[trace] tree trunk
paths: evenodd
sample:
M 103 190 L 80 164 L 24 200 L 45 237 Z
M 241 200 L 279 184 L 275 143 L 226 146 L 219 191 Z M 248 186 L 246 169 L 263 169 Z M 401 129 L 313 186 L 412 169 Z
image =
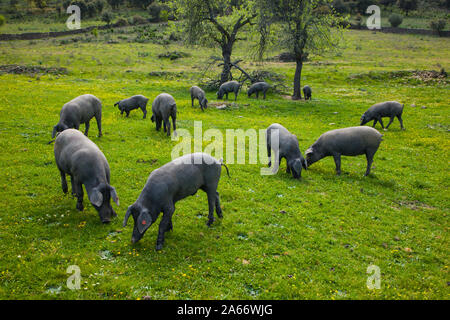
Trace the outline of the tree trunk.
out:
M 294 100 L 298 100 L 302 99 L 301 90 L 301 75 L 303 64 L 303 62 L 301 58 L 299 60 L 297 57 L 296 64 L 296 68 L 294 78 L 294 92 L 292 98 Z
M 231 61 L 232 45 L 228 44 L 227 44 L 223 46 L 222 50 L 223 62 L 224 62 L 221 76 L 221 80 L 220 82 L 221 84 L 226 82 L 230 80 Z

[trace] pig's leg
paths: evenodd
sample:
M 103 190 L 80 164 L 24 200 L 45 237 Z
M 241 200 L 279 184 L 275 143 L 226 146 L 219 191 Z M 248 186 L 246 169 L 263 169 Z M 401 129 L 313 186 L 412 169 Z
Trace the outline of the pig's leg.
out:
M 156 118 L 155 123 L 156 121 L 156 131 L 159 131 L 161 128 L 162 123 L 162 119 L 159 117 L 154 117 Z
M 383 124 L 382 118 L 380 117 L 379 116 L 378 121 L 380 124 L 382 128 L 382 129 L 386 129 L 385 128 Z
M 64 172 L 60 170 L 61 180 L 61 184 L 63 192 L 66 193 L 68 192 L 68 188 L 66 178 L 66 176 Z
M 268 91 L 264 91 L 264 96 L 263 98 L 265 101 L 266 97 L 266 92 Z
M 368 176 L 370 173 L 371 166 L 373 162 L 373 158 L 376 151 L 368 150 L 370 151 L 366 151 L 367 166 L 365 174 L 365 176 Z
M 235 102 L 237 100 L 238 92 L 235 92 Z
M 147 111 L 145 106 L 143 107 L 141 107 L 141 109 L 143 113 L 143 119 L 146 119 Z
M 173 213 L 175 209 L 173 205 L 167 205 L 163 210 L 163 215 L 159 228 L 156 246 L 156 250 L 162 250 L 164 242 L 165 232 L 167 231 L 171 224 L 172 218 Z
M 335 155 L 333 155 L 336 167 L 336 174 L 339 175 L 341 174 L 341 155 L 339 154 Z
M 387 130 L 393 121 L 394 119 L 394 117 L 391 117 L 389 122 L 387 126 L 386 127 Z
M 176 134 L 176 114 L 172 114 L 171 118 L 172 118 L 173 129 L 175 136 Z
M 120 114 L 123 115 L 124 111 L 124 109 L 122 109 Z
M 128 119 L 130 112 L 129 110 L 126 110 L 126 116 Z
M 99 132 L 98 137 L 101 137 L 102 135 L 101 119 L 101 113 L 100 113 L 96 115 L 95 116 L 96 120 L 98 129 Z
M 208 203 L 209 211 L 208 216 L 208 220 L 206 224 L 209 228 L 215 220 L 214 215 L 214 211 L 216 204 L 216 197 L 217 199 L 216 191 L 214 190 L 209 189 L 205 192 L 207 192 Z
M 173 231 L 173 229 L 172 218 L 168 224 L 167 223 L 167 228 L 165 232 L 172 231 Z
M 191 106 L 194 107 L 194 97 L 191 96 Z
M 259 99 L 259 91 L 256 91 L 256 99 Z
M 220 199 L 219 194 L 216 190 L 216 202 L 215 200 L 216 213 L 219 218 L 223 218 L 222 210 L 220 206 Z
M 286 162 L 287 166 L 286 169 L 286 173 L 290 174 L 291 173 L 291 169 L 287 161 Z
M 76 192 L 77 202 L 76 208 L 80 211 L 83 211 L 84 208 L 83 203 L 83 195 L 84 197 L 82 183 L 75 179 Z
M 170 136 L 171 126 L 169 119 L 169 117 L 167 117 L 163 119 L 164 124 L 164 128 L 167 129 L 167 136 L 171 137 Z M 165 131 L 166 133 L 166 130 Z
M 88 136 L 88 133 L 90 125 L 90 121 L 89 121 L 85 123 L 85 131 L 84 135 L 87 136 Z
M 74 178 L 73 175 L 70 175 L 71 184 L 72 190 L 72 196 L 76 196 L 76 186 L 74 182 Z
M 377 119 L 374 119 L 373 126 L 374 129 L 376 125 L 376 123 L 379 121 Z
M 401 115 L 398 115 L 397 117 L 400 123 L 402 131 L 403 130 L 405 130 L 405 128 L 404 128 L 402 119 Z
M 268 166 L 270 169 L 271 165 L 271 146 L 270 141 L 271 137 L 269 134 L 267 137 L 267 146 L 268 162 Z

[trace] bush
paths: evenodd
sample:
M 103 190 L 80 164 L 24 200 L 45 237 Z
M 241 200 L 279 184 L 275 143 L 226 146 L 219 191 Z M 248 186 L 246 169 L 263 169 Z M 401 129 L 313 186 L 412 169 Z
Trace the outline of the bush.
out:
M 86 6 L 87 10 L 86 13 L 87 11 L 87 16 L 90 17 L 94 17 L 97 13 L 97 9 L 94 3 L 92 2 L 88 2 Z
M 397 27 L 401 25 L 403 21 L 403 20 L 402 16 L 394 13 L 389 16 L 389 21 L 392 27 Z
M 97 11 L 97 14 L 100 14 L 103 10 L 106 4 L 105 0 L 96 0 L 94 3 L 95 6 Z
M 2 15 L 0 15 L 0 27 L 4 25 L 6 22 L 6 20 L 4 16 Z
M 167 10 L 161 10 L 160 14 L 159 15 L 159 20 L 162 22 L 167 22 L 169 17 L 169 14 Z
M 398 0 L 397 4 L 399 8 L 401 8 L 406 14 L 408 16 L 409 11 L 412 11 L 417 9 L 418 5 L 418 0 Z
M 139 15 L 136 15 L 132 17 L 129 21 L 129 23 L 133 25 L 144 24 L 148 22 L 148 20 L 143 17 Z
M 335 10 L 338 13 L 343 14 L 348 13 L 350 12 L 350 8 L 347 3 L 346 3 L 342 0 L 334 0 L 332 4 L 332 6 Z
M 432 20 L 430 23 L 430 28 L 434 31 L 441 35 L 441 32 L 445 29 L 446 23 L 446 21 L 442 19 L 438 19 L 440 20 Z
M 105 11 L 102 15 L 101 17 L 102 21 L 106 22 L 109 25 L 111 22 L 113 18 L 113 16 L 111 12 L 109 11 Z
M 119 18 L 116 23 L 117 26 L 121 27 L 126 26 L 128 25 L 128 21 L 127 20 L 123 18 Z
M 163 17 L 164 18 L 168 17 L 167 18 L 166 21 L 167 21 L 169 15 L 170 7 L 165 4 L 158 1 L 155 1 L 147 7 L 147 10 L 150 15 L 152 23 L 153 22 L 161 22 Z M 161 14 L 164 10 L 165 11 L 167 12 L 162 14 L 165 15 L 162 17 Z

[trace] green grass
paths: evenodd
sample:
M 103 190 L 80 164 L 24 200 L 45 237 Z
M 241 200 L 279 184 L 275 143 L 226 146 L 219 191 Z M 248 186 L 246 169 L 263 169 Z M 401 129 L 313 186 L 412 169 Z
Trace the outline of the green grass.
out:
M 162 46 L 150 43 L 130 43 L 118 36 L 133 38 L 132 34 L 102 33 L 98 39 L 61 44 L 60 40 L 0 42 L 2 63 L 67 67 L 69 75 L 0 75 L 0 161 L 2 170 L 0 212 L 0 299 L 139 299 L 147 295 L 157 299 L 449 299 L 448 278 L 449 250 L 448 229 L 449 197 L 448 82 L 426 82 L 404 78 L 351 78 L 356 74 L 409 70 L 450 69 L 450 41 L 438 38 L 351 31 L 346 34 L 346 46 L 339 55 L 313 59 L 304 66 L 303 83 L 313 87 L 313 102 L 292 101 L 271 93 L 266 101 L 246 98 L 245 89 L 238 98 L 238 107 L 223 111 L 210 107 L 204 112 L 190 106 L 188 87 L 197 83 L 209 56 L 219 54 L 218 50 L 203 48 L 183 48 L 179 43 Z M 387 132 L 375 158 L 371 176 L 364 177 L 365 157 L 343 157 L 342 176 L 336 177 L 333 158 L 326 158 L 310 167 L 299 182 L 284 172 L 285 162 L 276 176 L 260 176 L 259 171 L 263 164 L 229 165 L 231 179 L 223 174 L 219 187 L 224 218 L 207 227 L 207 200 L 203 191 L 178 203 L 173 219 L 174 231 L 167 234 L 164 251 L 155 252 L 157 225 L 150 228 L 138 245 L 130 244 L 132 224 L 124 229 L 121 224 L 127 207 L 137 199 L 151 171 L 170 161 L 170 151 L 177 144 L 156 131 L 149 118 L 143 121 L 141 111 L 133 111 L 128 119 L 121 116 L 112 103 L 134 94 L 144 94 L 152 100 L 161 92 L 170 92 L 178 102 L 178 127 L 193 131 L 193 120 L 202 121 L 203 129 L 262 129 L 274 122 L 281 123 L 298 136 L 302 153 L 326 130 L 357 125 L 361 114 L 375 102 L 397 100 L 405 104 L 404 119 L 406 131 L 401 131 L 396 120 Z M 47 144 L 62 104 L 83 93 L 92 93 L 103 101 L 103 137 L 98 139 L 95 121 L 91 123 L 90 137 L 104 153 L 111 167 L 111 182 L 119 194 L 121 206 L 115 209 L 120 217 L 108 225 L 102 225 L 95 210 L 87 201 L 83 213 L 75 209 L 76 200 L 61 192 L 59 173 L 54 163 L 53 146 Z M 238 43 L 233 57 L 244 59 L 243 68 L 271 70 L 286 76 L 286 85 L 290 88 L 294 70 L 294 63 L 252 63 L 246 45 Z M 67 267 L 78 264 L 82 275 L 81 289 L 72 291 L 66 287 Z M 381 290 L 368 290 L 366 269 L 373 263 L 381 269 Z M 158 54 L 175 50 L 190 52 L 193 56 L 172 61 L 157 59 Z M 167 77 L 150 77 L 148 73 L 166 71 Z M 209 102 L 216 102 L 215 93 L 207 92 Z M 115 39 L 120 43 L 105 44 L 104 37 Z

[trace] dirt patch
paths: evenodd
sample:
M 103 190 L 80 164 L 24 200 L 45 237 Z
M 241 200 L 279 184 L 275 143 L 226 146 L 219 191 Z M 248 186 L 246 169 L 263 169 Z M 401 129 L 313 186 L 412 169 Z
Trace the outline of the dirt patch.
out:
M 146 160 L 142 159 L 139 159 L 135 162 L 137 163 L 141 163 L 153 165 L 154 164 L 159 160 L 155 159 Z
M 412 78 L 420 80 L 425 82 L 430 81 L 442 79 L 446 79 L 448 75 L 447 76 L 447 72 L 443 69 L 439 70 L 441 71 L 430 70 L 418 71 L 413 71 L 411 77 Z
M 406 70 L 394 71 L 371 71 L 366 73 L 352 74 L 348 77 L 351 80 L 361 79 L 362 80 L 377 80 L 381 81 L 392 80 L 399 80 L 407 82 L 411 82 L 416 83 L 417 81 L 425 83 L 430 83 L 434 84 L 438 83 L 445 84 L 449 82 L 447 73 L 443 68 L 439 71 L 433 70 L 416 70 L 410 71 Z
M 1 65 L 0 68 L 0 73 L 17 74 L 29 74 L 33 75 L 38 74 L 44 74 L 63 75 L 68 74 L 68 70 L 66 68 L 60 67 L 54 67 L 32 66 L 26 66 L 11 64 L 13 65 Z
M 395 203 L 399 205 L 402 207 L 406 207 L 412 210 L 418 211 L 419 210 L 426 209 L 433 210 L 431 209 L 436 209 L 435 207 L 431 206 L 419 201 L 415 200 L 411 201 L 398 201 Z

